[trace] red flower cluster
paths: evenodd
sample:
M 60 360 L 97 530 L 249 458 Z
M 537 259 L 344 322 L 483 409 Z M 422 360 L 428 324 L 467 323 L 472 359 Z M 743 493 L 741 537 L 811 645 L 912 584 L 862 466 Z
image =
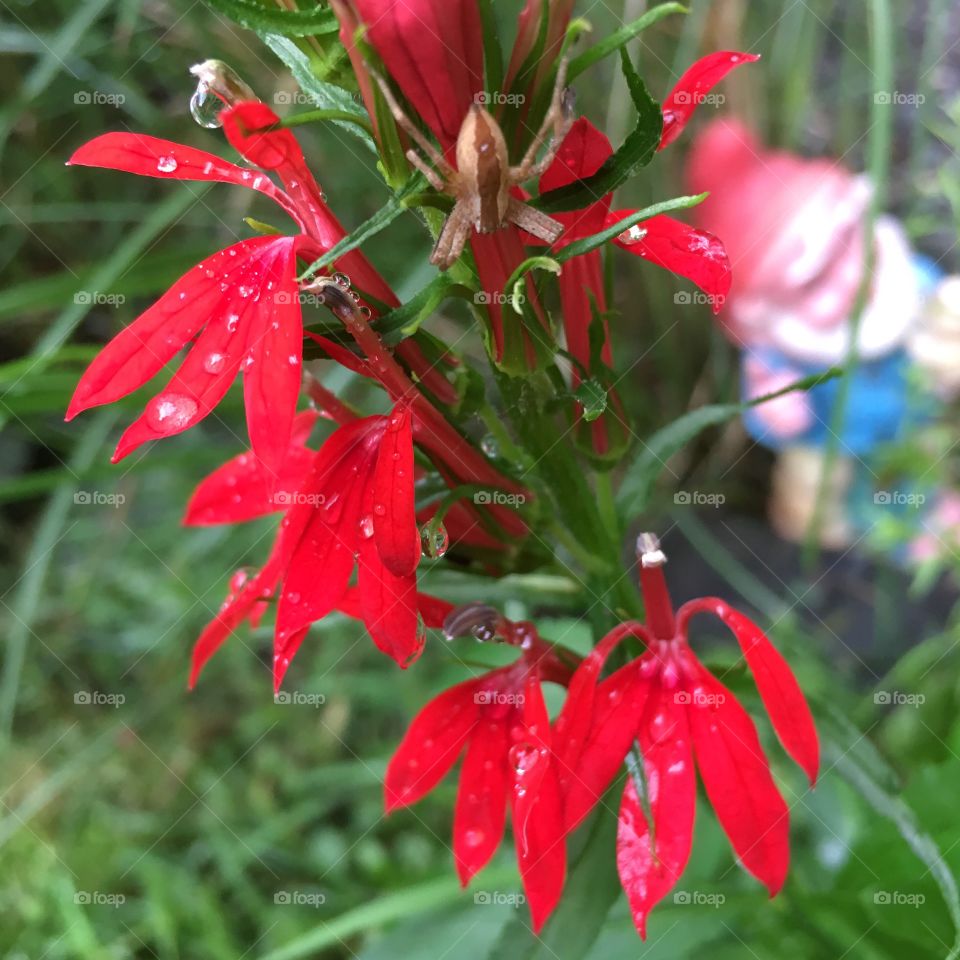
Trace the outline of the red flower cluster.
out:
M 516 506 L 533 495 L 467 440 L 472 397 L 442 372 L 458 362 L 431 338 L 408 337 L 390 350 L 376 325 L 385 311 L 401 306 L 389 286 L 357 248 L 305 281 L 302 272 L 345 238 L 294 137 L 263 102 L 225 94 L 220 120 L 229 142 L 253 170 L 184 145 L 135 134 L 109 133 L 80 148 L 69 162 L 164 179 L 234 183 L 270 197 L 292 219 L 296 229 L 241 240 L 203 260 L 106 346 L 81 378 L 66 415 L 120 399 L 141 387 L 186 348 L 179 370 L 118 441 L 116 461 L 150 440 L 182 432 L 209 415 L 241 372 L 250 449 L 223 465 L 198 485 L 185 516 L 189 525 L 232 524 L 281 513 L 272 551 L 256 574 L 235 573 L 227 598 L 194 647 L 191 686 L 213 653 L 244 623 L 256 626 L 275 598 L 272 682 L 277 690 L 310 625 L 336 610 L 361 620 L 377 647 L 404 668 L 421 654 L 427 626 L 505 643 L 519 650 L 516 662 L 455 686 L 429 703 L 414 721 L 386 772 L 386 809 L 408 806 L 433 788 L 464 753 L 454 824 L 454 855 L 464 885 L 487 863 L 501 842 L 509 808 L 518 861 L 536 930 L 561 898 L 566 873 L 566 840 L 613 782 L 634 742 L 643 758 L 645 795 L 628 776 L 622 798 L 617 861 L 638 929 L 644 934 L 647 914 L 681 876 L 691 848 L 697 768 L 722 825 L 743 865 L 775 893 L 783 883 L 788 863 L 788 817 L 750 719 L 726 688 L 699 662 L 686 641 L 689 619 L 710 612 L 734 631 L 781 743 L 814 781 L 818 764 L 817 740 L 809 710 L 788 666 L 756 626 L 718 599 L 693 600 L 674 614 L 663 582 L 662 555 L 652 537 L 643 541 L 640 575 L 648 621 L 622 623 L 582 660 L 541 638 L 531 623 L 512 623 L 481 603 L 458 609 L 418 590 L 422 523 L 443 521 L 455 544 L 471 546 L 487 573 L 529 530 Z M 466 180 L 455 149 L 466 118 L 478 123 L 474 178 L 479 182 L 515 148 L 529 148 L 520 167 L 494 171 L 499 215 L 469 220 L 469 237 L 495 363 L 511 373 L 537 364 L 543 344 L 555 350 L 550 323 L 529 273 L 520 319 L 506 313 L 501 295 L 536 241 L 502 214 L 554 238 L 556 251 L 609 229 L 631 213 L 611 210 L 610 194 L 553 220 L 509 192 L 538 174 L 541 194 L 590 177 L 613 155 L 609 140 L 584 117 L 572 124 L 571 101 L 556 84 L 557 153 L 535 164 L 538 143 L 526 122 L 551 88 L 572 5 L 531 0 L 522 15 L 505 83 L 524 104 L 503 131 L 491 114 L 477 110 L 485 79 L 481 16 L 475 0 L 331 0 L 381 147 L 398 142 L 381 97 L 390 102 L 401 128 L 447 171 L 429 183 L 454 194 Z M 596 375 L 609 394 L 608 415 L 588 426 L 591 453 L 610 459 L 626 440 L 622 408 L 607 374 L 612 364 L 600 254 L 595 249 L 565 261 L 558 285 L 574 386 Z M 692 280 L 719 305 L 730 284 L 730 264 L 718 238 L 659 215 L 612 240 L 620 248 Z M 383 389 L 385 413 L 362 416 L 309 377 L 306 389 L 315 407 L 298 413 L 305 336 L 328 357 Z M 664 103 L 660 148 L 675 140 L 704 96 L 732 67 L 757 57 L 725 51 L 703 59 L 686 72 Z M 391 87 L 375 83 L 356 37 L 360 28 L 394 84 L 440 145 L 437 152 L 392 100 Z M 312 292 L 342 324 L 342 338 L 304 331 L 301 291 Z M 609 654 L 628 636 L 645 644 L 643 655 L 601 680 Z M 541 686 L 549 682 L 568 688 L 564 708 L 551 724 Z M 417 507 L 417 480 L 428 478 L 443 496 Z M 309 440 L 321 417 L 337 426 L 316 450 Z M 507 501 L 463 496 L 478 488 L 514 496 Z M 595 322 L 602 323 L 602 349 L 596 349 Z
M 447 622 L 447 634 L 456 634 L 463 623 L 482 626 L 485 639 L 497 634 L 522 649 L 517 663 L 456 686 L 430 702 L 416 718 L 388 768 L 385 787 L 387 810 L 415 802 L 438 783 L 467 743 L 454 824 L 454 852 L 464 885 L 492 854 L 502 834 L 505 797 L 511 789 L 517 854 L 535 930 L 539 930 L 559 899 L 563 886 L 566 835 L 580 824 L 615 779 L 633 743 L 638 744 L 644 767 L 645 796 L 638 795 L 636 779 L 628 775 L 621 800 L 617 853 L 618 870 L 639 932 L 645 937 L 647 915 L 678 881 L 690 854 L 696 797 L 695 764 L 715 811 L 741 863 L 775 895 L 784 882 L 789 861 L 788 810 L 775 785 L 753 723 L 731 692 L 696 658 L 687 641 L 689 620 L 698 613 L 712 613 L 731 629 L 740 644 L 774 728 L 786 751 L 815 783 L 819 760 L 818 740 L 810 711 L 790 668 L 758 627 L 719 598 L 692 600 L 674 614 L 662 572 L 665 558 L 654 536 L 644 534 L 639 545 L 640 576 L 648 623 L 627 622 L 611 631 L 572 673 L 562 652 L 543 641 L 530 624 L 512 624 L 501 619 L 491 628 L 489 609 L 456 611 Z M 600 674 L 609 655 L 628 636 L 644 642 L 647 651 L 600 682 Z M 568 687 L 564 708 L 551 727 L 544 709 L 540 683 L 550 681 Z

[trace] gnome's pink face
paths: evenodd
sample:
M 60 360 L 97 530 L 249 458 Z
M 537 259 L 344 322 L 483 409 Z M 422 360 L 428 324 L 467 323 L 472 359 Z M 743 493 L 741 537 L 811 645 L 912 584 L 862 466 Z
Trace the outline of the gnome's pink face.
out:
M 861 279 L 864 258 L 862 218 L 870 198 L 869 182 L 827 159 L 808 160 L 788 153 L 765 150 L 746 127 L 734 120 L 718 120 L 709 125 L 695 141 L 688 164 L 688 178 L 693 191 L 710 191 L 710 196 L 696 211 L 699 226 L 724 238 L 733 269 L 733 284 L 720 319 L 728 336 L 741 347 L 772 347 L 801 361 L 832 363 L 842 359 L 848 347 L 847 327 Z M 918 310 L 919 298 L 905 238 L 897 223 L 882 217 L 875 229 L 877 265 L 870 301 L 861 324 L 860 350 L 867 356 L 876 356 L 897 345 Z

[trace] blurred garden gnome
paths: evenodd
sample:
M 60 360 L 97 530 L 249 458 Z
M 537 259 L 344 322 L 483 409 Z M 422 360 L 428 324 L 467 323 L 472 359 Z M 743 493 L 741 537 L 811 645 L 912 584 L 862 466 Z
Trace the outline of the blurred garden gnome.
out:
M 727 337 L 741 349 L 742 390 L 746 400 L 772 393 L 802 378 L 845 364 L 865 261 L 864 216 L 871 199 L 871 183 L 828 159 L 809 159 L 765 148 L 745 125 L 736 119 L 719 119 L 704 129 L 691 151 L 687 173 L 692 189 L 711 193 L 698 210 L 698 226 L 724 237 L 734 273 L 731 290 L 718 319 Z M 841 380 L 833 377 L 808 391 L 795 391 L 752 409 L 744 421 L 752 438 L 779 453 L 772 480 L 771 522 L 784 538 L 803 540 L 818 509 L 820 544 L 836 549 L 854 542 L 878 497 L 869 458 L 881 445 L 904 439 L 912 429 L 930 420 L 940 403 L 960 391 L 960 277 L 943 279 L 933 264 L 912 252 L 901 224 L 884 214 L 874 221 L 874 274 L 860 318 L 857 339 L 858 366 L 850 379 L 836 460 L 827 483 L 822 483 L 825 452 L 834 424 Z

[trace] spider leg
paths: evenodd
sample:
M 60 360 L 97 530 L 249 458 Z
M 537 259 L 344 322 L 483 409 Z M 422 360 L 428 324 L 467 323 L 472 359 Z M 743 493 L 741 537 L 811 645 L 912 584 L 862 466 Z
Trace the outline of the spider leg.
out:
M 413 150 L 406 150 L 406 155 L 411 164 L 423 174 L 434 189 L 440 192 L 449 192 L 448 183 Z
M 519 165 L 511 168 L 510 174 L 512 182 L 519 183 L 541 175 L 552 162 L 559 147 L 573 123 L 574 94 L 572 90 L 564 89 L 569 55 L 564 55 L 559 64 L 550 106 L 545 115 L 541 126 L 527 150 Z M 536 155 L 552 128 L 553 134 L 546 152 L 540 162 L 536 162 Z
M 471 228 L 469 208 L 464 202 L 458 201 L 445 222 L 430 257 L 430 262 L 445 271 L 455 262 L 462 252 Z
M 450 178 L 455 172 L 439 151 L 430 142 L 404 113 L 385 80 L 376 72 L 371 70 L 394 118 L 398 124 L 414 141 L 423 151 L 446 178 Z
M 548 215 L 523 202 L 511 196 L 508 206 L 506 219 L 523 230 L 550 244 L 554 243 L 564 231 L 564 225 Z

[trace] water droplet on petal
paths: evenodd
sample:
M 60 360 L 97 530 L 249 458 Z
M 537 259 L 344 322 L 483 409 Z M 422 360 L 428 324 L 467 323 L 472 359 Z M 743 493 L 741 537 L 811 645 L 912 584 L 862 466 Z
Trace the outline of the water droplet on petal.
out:
M 518 743 L 511 747 L 508 754 L 508 758 L 512 767 L 518 776 L 523 776 L 529 773 L 536 765 L 539 759 L 539 752 L 537 748 L 528 743 Z
M 360 535 L 365 539 L 370 539 L 374 533 L 374 521 L 372 516 L 368 514 L 362 517 L 359 522 Z
M 198 408 L 196 401 L 186 395 L 172 394 L 162 394 L 154 398 L 148 405 L 146 413 L 148 424 L 157 432 L 163 434 L 170 434 L 183 429 L 188 426 L 196 415 Z
M 176 171 L 178 167 L 178 164 L 175 158 L 171 156 L 161 156 L 157 162 L 157 170 L 162 173 L 172 173 Z
M 424 555 L 430 558 L 440 558 L 446 553 L 449 546 L 449 535 L 442 522 L 435 527 L 431 522 L 421 528 L 421 548 Z
M 345 274 L 341 273 L 335 273 L 332 277 L 333 281 L 339 286 L 344 289 L 349 288 L 351 282 L 349 277 Z
M 222 353 L 212 352 L 206 356 L 203 362 L 203 368 L 207 373 L 214 374 L 221 372 L 225 366 L 226 358 Z
M 227 315 L 226 325 L 227 331 L 231 333 L 236 331 L 239 320 L 239 315 L 234 313 Z
M 481 450 L 487 457 L 492 458 L 498 457 L 500 453 L 499 444 L 497 440 L 492 434 L 488 434 L 481 439 L 480 444 Z
M 463 836 L 464 843 L 467 847 L 474 848 L 480 846 L 484 841 L 486 836 L 484 832 L 479 830 L 471 829 L 465 832 Z
M 211 94 L 206 83 L 201 82 L 191 97 L 189 107 L 191 115 L 195 122 L 202 127 L 209 129 L 214 129 L 223 126 L 218 115 L 225 105 L 215 96 Z
M 620 242 L 628 245 L 640 242 L 647 236 L 648 230 L 639 226 L 638 224 L 635 224 L 617 236 Z

